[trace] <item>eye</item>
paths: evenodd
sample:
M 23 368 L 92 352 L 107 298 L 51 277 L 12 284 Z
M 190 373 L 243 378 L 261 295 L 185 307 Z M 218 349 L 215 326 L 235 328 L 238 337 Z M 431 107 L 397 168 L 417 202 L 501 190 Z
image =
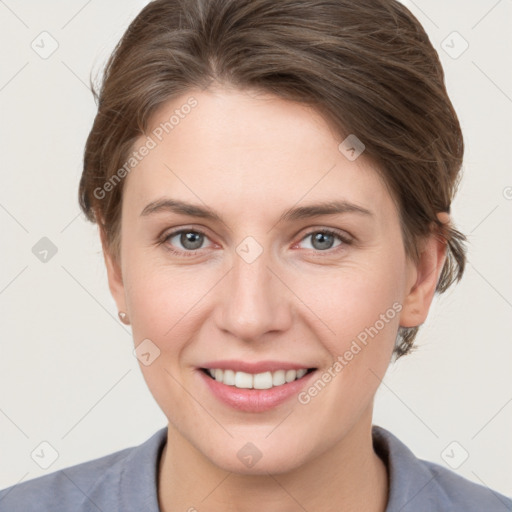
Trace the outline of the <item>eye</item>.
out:
M 350 245 L 351 241 L 348 237 L 336 231 L 325 229 L 317 229 L 319 230 L 310 231 L 301 241 L 311 239 L 311 248 L 319 252 L 332 250 L 336 238 L 341 242 L 334 246 L 335 250 L 341 246 Z
M 207 237 L 203 232 L 193 229 L 181 229 L 164 235 L 162 243 L 168 244 L 169 250 L 173 253 L 186 256 L 193 256 L 200 250 L 202 245 Z M 179 250 L 173 249 L 177 245 L 181 245 L 185 250 Z M 172 239 L 176 239 L 174 243 Z
M 194 229 L 180 229 L 164 235 L 161 241 L 171 253 L 181 256 L 187 257 L 196 255 L 202 248 L 205 239 L 208 239 L 207 235 L 201 231 Z M 316 252 L 335 252 L 342 249 L 346 246 L 351 244 L 351 239 L 347 236 L 331 229 L 317 229 L 308 233 L 302 238 L 300 243 L 311 238 L 311 247 L 306 247 L 306 249 L 311 249 Z M 175 249 L 176 246 L 181 246 L 184 250 Z M 336 245 L 334 245 L 336 238 L 340 242 Z

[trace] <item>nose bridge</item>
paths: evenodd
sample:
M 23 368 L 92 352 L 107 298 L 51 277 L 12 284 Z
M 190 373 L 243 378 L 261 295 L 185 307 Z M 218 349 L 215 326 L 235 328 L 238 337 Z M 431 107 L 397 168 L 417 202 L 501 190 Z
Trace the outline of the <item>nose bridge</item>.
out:
M 252 237 L 246 237 L 236 248 L 236 252 L 233 256 L 233 266 L 226 282 L 227 287 L 222 306 L 222 327 L 238 338 L 247 340 L 256 339 L 269 331 L 286 329 L 289 318 L 289 306 L 285 298 L 285 287 L 273 274 L 269 267 L 272 267 L 271 249 L 265 248 Z

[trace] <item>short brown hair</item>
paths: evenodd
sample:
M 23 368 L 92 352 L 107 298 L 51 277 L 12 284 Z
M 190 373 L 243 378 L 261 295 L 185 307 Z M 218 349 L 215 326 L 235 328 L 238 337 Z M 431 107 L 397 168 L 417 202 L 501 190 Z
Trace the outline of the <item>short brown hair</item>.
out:
M 451 225 L 444 227 L 435 216 L 439 212 L 448 212 L 459 181 L 464 148 L 463 138 L 457 116 L 447 94 L 442 67 L 437 53 L 417 19 L 399 2 L 391 0 L 156 0 L 149 3 L 131 23 L 107 62 L 99 95 L 91 84 L 99 108 L 85 146 L 83 172 L 79 187 L 80 206 L 88 219 L 98 224 L 114 257 L 118 259 L 123 182 L 116 186 L 103 198 L 93 192 L 107 182 L 126 161 L 136 139 L 147 132 L 149 118 L 165 102 L 195 88 L 206 89 L 214 83 L 264 91 L 282 98 L 311 105 L 336 127 L 341 139 L 353 133 L 365 144 L 365 155 L 374 161 L 398 208 L 406 253 L 417 261 L 419 241 L 434 229 L 447 243 L 447 258 L 435 290 L 441 293 L 464 274 L 466 237 Z M 411 350 L 418 328 L 400 328 L 395 356 L 400 357 Z

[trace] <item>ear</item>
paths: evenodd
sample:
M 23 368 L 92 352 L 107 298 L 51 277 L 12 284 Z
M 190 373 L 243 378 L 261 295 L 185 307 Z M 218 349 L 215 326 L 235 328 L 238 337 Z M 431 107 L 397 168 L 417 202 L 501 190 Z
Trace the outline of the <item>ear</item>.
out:
M 419 261 L 416 263 L 410 261 L 409 281 L 406 295 L 403 302 L 403 306 L 400 317 L 400 327 L 415 327 L 420 325 L 425 322 L 433 299 L 436 288 L 446 257 L 447 244 L 445 239 L 441 236 L 437 227 L 435 227 L 433 232 L 424 240 L 420 249 Z M 449 222 L 447 214 L 443 213 L 438 216 L 441 222 L 445 223 Z
M 123 282 L 120 262 L 113 255 L 107 243 L 105 230 L 100 225 L 99 229 L 104 259 L 107 271 L 108 281 L 110 291 L 116 303 L 118 311 L 122 311 L 126 312 L 125 288 Z

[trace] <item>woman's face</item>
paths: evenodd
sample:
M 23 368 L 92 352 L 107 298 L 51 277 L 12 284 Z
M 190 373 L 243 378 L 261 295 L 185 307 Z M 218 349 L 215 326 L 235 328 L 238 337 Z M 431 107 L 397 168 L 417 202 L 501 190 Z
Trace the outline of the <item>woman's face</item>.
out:
M 373 397 L 388 366 L 399 325 L 418 325 L 427 313 L 413 298 L 419 271 L 405 256 L 397 210 L 387 189 L 363 154 L 338 149 L 341 141 L 318 114 L 306 107 L 271 96 L 225 89 L 192 92 L 168 103 L 153 117 L 148 133 L 135 146 L 140 161 L 125 179 L 122 215 L 120 275 L 109 268 L 109 283 L 119 309 L 128 312 L 144 379 L 177 435 L 214 464 L 229 471 L 255 473 L 288 471 L 338 445 L 355 428 L 370 424 Z M 293 371 L 315 369 L 296 380 Z M 217 382 L 203 369 L 217 370 Z M 329 205 L 339 212 L 321 213 Z

